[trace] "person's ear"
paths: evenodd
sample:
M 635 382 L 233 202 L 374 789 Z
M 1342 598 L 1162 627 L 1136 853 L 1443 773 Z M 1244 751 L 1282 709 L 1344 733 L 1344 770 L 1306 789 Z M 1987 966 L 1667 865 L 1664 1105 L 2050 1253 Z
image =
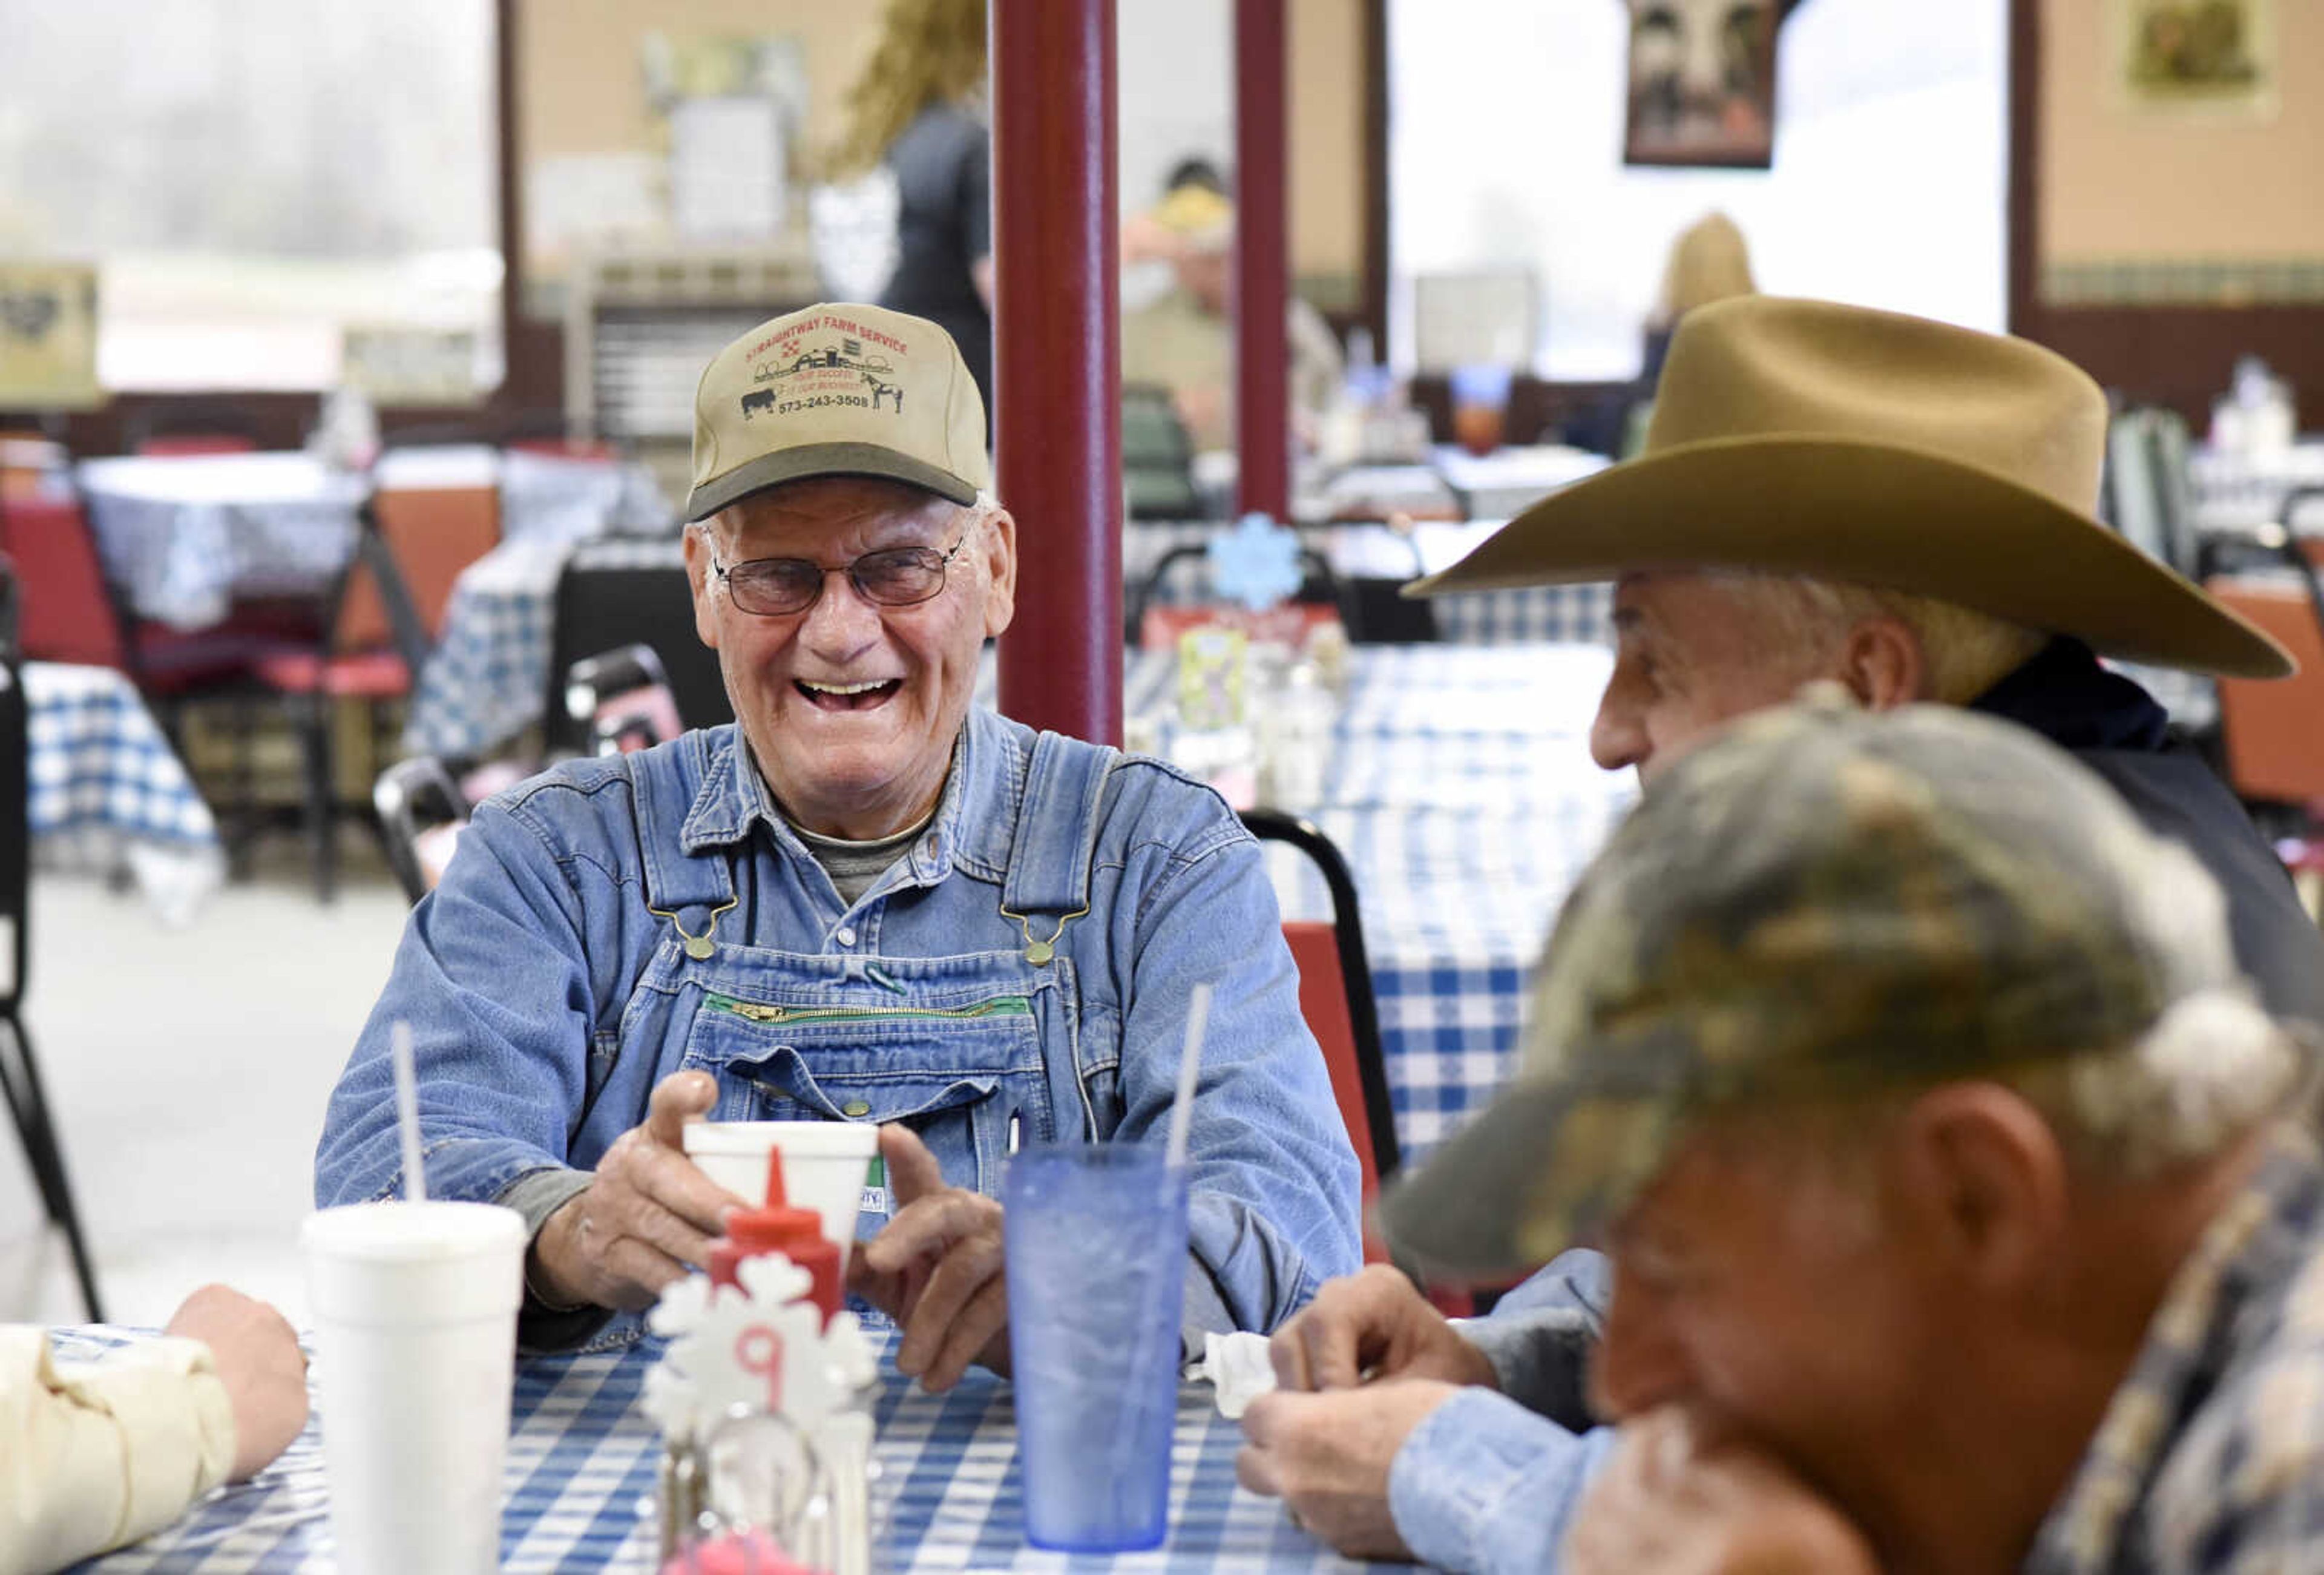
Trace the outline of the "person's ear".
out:
M 984 634 L 989 640 L 1002 633 L 1013 620 L 1017 564 L 1014 520 L 1006 509 L 994 508 L 983 524 L 982 551 L 986 566 L 988 586 L 984 619 Z
M 715 650 L 718 646 L 715 601 L 716 587 L 710 576 L 711 543 L 707 533 L 712 527 L 689 525 L 682 534 L 682 550 L 692 594 L 697 637 L 704 645 Z
M 1917 633 L 1901 620 L 1885 616 L 1863 620 L 1851 629 L 1842 648 L 1840 679 L 1868 710 L 1883 711 L 1926 698 L 1927 663 Z
M 1955 1276 L 2004 1297 L 2033 1286 L 2060 1261 L 2058 1243 L 2067 1226 L 2070 1181 L 2067 1156 L 2045 1119 L 2020 1096 L 1997 1083 L 1948 1084 L 1921 1096 L 1901 1119 L 1893 1148 L 1893 1181 L 1905 1213 L 1904 1224 L 1928 1251 L 1940 1256 Z

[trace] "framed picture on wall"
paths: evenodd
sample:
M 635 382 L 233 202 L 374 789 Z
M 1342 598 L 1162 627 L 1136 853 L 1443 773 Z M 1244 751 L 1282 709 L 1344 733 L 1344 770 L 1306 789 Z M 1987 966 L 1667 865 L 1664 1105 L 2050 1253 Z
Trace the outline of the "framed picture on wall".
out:
M 1635 165 L 1770 168 L 1775 111 L 1775 38 L 1783 5 L 1779 0 L 1626 0 L 1630 10 L 1625 163 Z
M 2277 109 L 2277 67 L 2273 0 L 2111 0 L 2111 57 L 2120 97 L 2134 109 L 2150 111 L 2211 111 L 2233 115 L 2272 116 Z

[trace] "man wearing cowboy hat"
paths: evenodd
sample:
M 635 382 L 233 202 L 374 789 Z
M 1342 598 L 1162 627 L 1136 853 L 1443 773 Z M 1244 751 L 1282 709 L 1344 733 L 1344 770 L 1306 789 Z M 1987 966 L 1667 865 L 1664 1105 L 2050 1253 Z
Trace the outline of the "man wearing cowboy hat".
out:
M 1409 588 L 1419 594 L 1544 583 L 1614 580 L 1618 656 L 1591 736 L 1592 755 L 1606 768 L 1635 767 L 1647 785 L 1724 725 L 1827 677 L 1874 708 L 1934 700 L 2008 719 L 2061 745 L 2109 784 L 2151 832 L 2188 847 L 2224 891 L 2236 963 L 2278 1016 L 2324 1020 L 2324 943 L 2240 807 L 2137 685 L 2098 666 L 2093 651 L 2216 674 L 2281 677 L 2292 665 L 2273 641 L 2093 520 L 2107 420 L 2103 394 L 2071 364 L 2031 344 L 1866 309 L 1757 296 L 1690 312 L 1674 336 L 1644 454 L 1539 502 L 1452 569 Z M 1390 1552 L 1407 1542 L 1434 1562 L 1475 1561 L 1473 1460 L 1457 1464 L 1429 1395 L 1403 1386 L 1355 1387 L 1356 1373 L 1415 1375 L 1504 1390 L 1535 1413 L 1496 1397 L 1505 1480 L 1578 1482 L 1595 1459 L 1579 1376 L 1605 1310 L 1604 1263 L 1579 1252 L 1555 1262 L 1484 1319 L 1457 1332 L 1395 1271 L 1378 1267 L 1331 1285 L 1276 1339 L 1277 1368 L 1288 1388 L 1324 1391 L 1311 1405 L 1261 1409 L 1261 1476 L 1343 1548 Z

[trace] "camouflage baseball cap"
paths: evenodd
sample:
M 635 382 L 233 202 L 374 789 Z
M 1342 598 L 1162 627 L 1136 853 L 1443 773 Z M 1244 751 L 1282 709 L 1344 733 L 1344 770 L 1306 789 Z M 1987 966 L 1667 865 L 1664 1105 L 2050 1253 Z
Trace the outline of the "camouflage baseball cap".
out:
M 1541 965 L 1517 1083 L 1382 1204 L 1388 1237 L 1425 1266 L 1452 1274 L 1501 1273 L 1545 1259 L 1629 1203 L 1702 1116 L 1781 1100 L 1931 1083 L 2132 1041 L 2184 993 L 2235 981 L 2218 889 L 2188 853 L 2147 834 L 2104 782 L 2029 730 L 1954 708 L 1920 705 L 1877 715 L 1821 699 L 1750 717 L 1672 767 L 1611 839 L 1569 898 Z
M 949 334 L 927 320 L 872 305 L 821 304 L 764 322 L 722 349 L 705 370 L 697 386 L 688 520 L 702 520 L 752 492 L 786 482 L 821 475 L 865 475 L 898 480 L 966 505 L 991 484 L 985 414 L 976 385 Z

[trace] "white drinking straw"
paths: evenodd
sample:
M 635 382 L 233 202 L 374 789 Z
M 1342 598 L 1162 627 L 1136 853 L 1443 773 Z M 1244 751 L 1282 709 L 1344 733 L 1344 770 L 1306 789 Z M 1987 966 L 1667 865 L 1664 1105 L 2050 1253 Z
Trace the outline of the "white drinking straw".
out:
M 399 1018 L 392 1024 L 391 1047 L 392 1067 L 401 1133 L 407 1201 L 417 1202 L 428 1201 L 419 1116 L 411 1029 L 407 1022 Z
M 1167 1135 L 1167 1165 L 1174 1170 L 1185 1164 L 1193 1097 L 1198 1073 L 1202 1045 L 1213 990 L 1209 982 L 1198 982 L 1190 989 L 1187 1024 Z

